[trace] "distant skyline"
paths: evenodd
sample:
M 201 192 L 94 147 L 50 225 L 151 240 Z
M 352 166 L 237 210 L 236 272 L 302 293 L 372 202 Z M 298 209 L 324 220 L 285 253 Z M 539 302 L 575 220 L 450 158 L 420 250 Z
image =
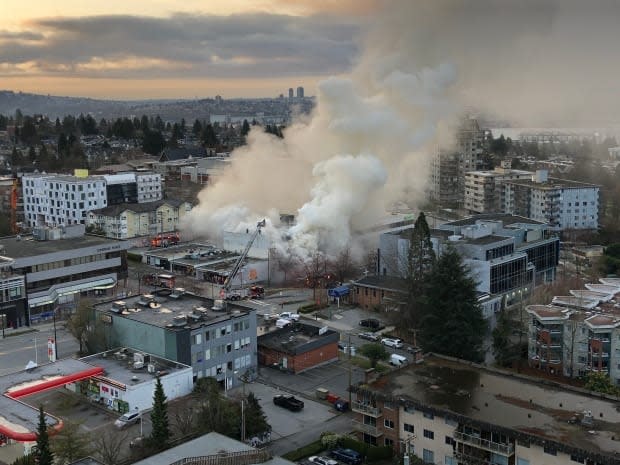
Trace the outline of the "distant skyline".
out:
M 183 98 L 206 98 L 219 94 L 225 98 L 242 97 L 273 97 L 288 93 L 288 87 L 304 86 L 307 95 L 314 95 L 318 81 L 332 75 L 346 74 L 353 67 L 359 51 L 360 35 L 380 3 L 375 0 L 204 0 L 109 0 L 104 2 L 89 0 L 33 0 L 29 1 L 1 0 L 0 9 L 0 88 L 31 93 L 116 99 Z

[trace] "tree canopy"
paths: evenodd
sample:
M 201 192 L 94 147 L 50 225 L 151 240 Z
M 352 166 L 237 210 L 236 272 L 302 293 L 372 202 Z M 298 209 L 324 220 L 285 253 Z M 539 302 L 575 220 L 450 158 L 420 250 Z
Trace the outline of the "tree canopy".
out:
M 420 341 L 424 350 L 443 354 L 459 358 L 478 362 L 483 360 L 483 341 L 487 326 L 477 299 L 476 284 L 458 253 L 453 247 L 449 247 L 440 257 L 429 274 L 423 302 L 420 321 Z

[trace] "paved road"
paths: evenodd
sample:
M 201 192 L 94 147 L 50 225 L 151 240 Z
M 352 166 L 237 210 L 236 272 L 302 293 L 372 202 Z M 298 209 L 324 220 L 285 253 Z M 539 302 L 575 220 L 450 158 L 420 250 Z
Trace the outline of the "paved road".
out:
M 38 326 L 34 326 L 35 331 L 31 332 L 13 335 L 0 340 L 0 376 L 17 371 L 23 370 L 29 361 L 37 362 L 39 364 L 48 363 L 48 348 L 47 346 L 48 338 L 54 336 L 54 332 L 53 325 L 45 323 Z M 79 351 L 79 346 L 75 338 L 64 328 L 62 323 L 57 322 L 56 327 L 58 355 L 57 359 L 73 357 Z

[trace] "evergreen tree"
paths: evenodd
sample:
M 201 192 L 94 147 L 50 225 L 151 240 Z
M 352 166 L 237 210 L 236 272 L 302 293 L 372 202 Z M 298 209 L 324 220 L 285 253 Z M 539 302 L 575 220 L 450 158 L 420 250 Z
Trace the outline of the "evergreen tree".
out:
M 142 148 L 144 152 L 154 155 L 160 154 L 166 144 L 165 138 L 163 136 L 160 131 L 156 131 L 148 129 L 144 131 L 142 144 Z
M 426 220 L 424 213 L 420 212 L 410 236 L 409 248 L 407 257 L 406 270 L 406 277 L 408 285 L 408 292 L 407 305 L 404 314 L 404 321 L 409 331 L 413 332 L 414 338 L 414 345 L 417 345 L 417 332 L 419 325 L 420 314 L 425 298 L 429 275 L 435 262 L 435 255 L 430 237 L 430 229 Z
M 206 147 L 214 147 L 218 145 L 217 137 L 213 125 L 207 124 L 204 128 L 201 138 Z
M 477 299 L 476 284 L 458 253 L 453 247 L 449 247 L 440 257 L 429 275 L 420 320 L 420 342 L 425 351 L 435 352 L 459 358 L 478 362 L 483 360 L 483 341 L 487 326 Z
M 241 130 L 241 134 L 242 136 L 246 136 L 249 132 L 250 130 L 250 126 L 246 118 L 245 120 L 244 118 Z
M 143 131 L 148 129 L 149 127 L 149 120 L 147 116 L 146 115 L 142 115 L 140 122 L 140 129 Z
M 245 401 L 244 415 L 245 421 L 245 428 L 246 438 L 250 438 L 264 433 L 271 432 L 272 429 L 267 420 L 267 417 L 253 392 L 250 392 Z
M 202 123 L 199 121 L 201 120 L 196 119 L 193 125 L 192 132 L 194 135 L 195 136 L 199 137 L 202 131 Z
M 49 441 L 48 428 L 45 419 L 45 415 L 42 404 L 39 408 L 39 419 L 37 433 L 35 459 L 38 465 L 53 465 L 54 459 L 53 453 L 51 451 Z
M 167 406 L 167 401 L 160 378 L 157 377 L 153 401 L 153 408 L 151 414 L 152 430 L 150 438 L 150 441 L 155 448 L 164 448 L 169 441 L 170 435 Z

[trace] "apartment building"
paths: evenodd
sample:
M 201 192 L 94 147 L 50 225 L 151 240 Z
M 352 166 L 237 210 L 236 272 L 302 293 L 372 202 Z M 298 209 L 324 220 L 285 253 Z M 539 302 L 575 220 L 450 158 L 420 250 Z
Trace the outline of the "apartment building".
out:
M 22 182 L 25 227 L 33 228 L 39 226 L 64 226 L 76 224 L 86 224 L 88 212 L 127 202 L 144 202 L 162 200 L 161 175 L 152 173 L 129 173 L 99 176 L 89 176 L 86 170 L 76 170 L 75 176 L 52 174 L 23 175 Z
M 359 439 L 369 444 L 392 446 L 398 455 L 415 455 L 425 462 L 453 465 L 478 464 L 528 465 L 564 465 L 571 464 L 606 465 L 617 464 L 620 445 L 615 439 L 615 426 L 620 420 L 620 415 L 613 401 L 552 385 L 543 385 L 515 375 L 509 376 L 457 361 L 430 355 L 423 363 L 401 368 L 368 383 L 351 386 L 354 398 L 351 408 L 355 416 L 352 425 Z
M 18 298 L 21 294 L 24 285 L 27 309 L 27 318 L 23 321 L 18 315 L 17 326 L 52 318 L 53 312 L 74 310 L 76 303 L 76 295 L 91 296 L 101 296 L 113 293 L 119 280 L 127 278 L 127 265 L 126 252 L 130 244 L 124 241 L 115 241 L 100 237 L 84 235 L 84 225 L 76 225 L 57 229 L 38 228 L 33 236 L 19 236 L 0 239 L 0 247 L 4 256 L 11 261 L 10 272 L 5 279 L 9 300 Z M 20 313 L 19 306 L 15 310 Z
M 249 307 L 228 303 L 226 312 L 211 310 L 214 301 L 177 289 L 129 297 L 122 301 L 107 301 L 94 306 L 95 316 L 103 327 L 105 348 L 124 346 L 192 366 L 194 380 L 204 377 L 214 377 L 226 389 L 241 385 L 243 379 L 250 379 L 257 374 L 257 334 L 256 311 Z
M 509 180 L 531 180 L 534 173 L 529 171 L 511 169 L 510 161 L 503 161 L 501 166 L 489 171 L 480 171 L 478 170 L 466 172 L 465 177 L 464 208 L 471 213 L 497 213 L 502 212 L 505 204 L 504 193 L 502 186 L 503 182 Z
M 152 202 L 113 205 L 89 212 L 86 224 L 104 232 L 106 237 L 118 239 L 128 239 L 143 236 L 152 236 L 156 234 L 177 231 L 182 219 L 192 208 L 191 203 L 171 199 Z
M 461 198 L 459 195 L 459 178 L 460 174 L 459 167 L 459 153 L 452 151 L 439 150 L 433 158 L 431 162 L 431 178 L 429 196 L 431 200 L 444 207 L 457 207 Z
M 4 257 L 0 257 L 0 325 L 4 331 L 8 328 L 17 328 L 28 324 L 28 320 L 25 276 L 19 273 L 13 272 L 14 260 Z
M 598 228 L 599 211 L 599 186 L 573 181 L 550 178 L 546 170 L 538 170 L 532 180 L 508 180 L 503 182 L 504 198 L 504 212 L 528 217 L 538 221 L 545 222 L 557 231 L 574 230 L 589 230 Z
M 571 290 L 569 296 L 555 296 L 549 305 L 530 305 L 525 308 L 529 316 L 528 329 L 528 360 L 530 366 L 554 375 L 570 377 L 584 376 L 591 372 L 602 373 L 609 377 L 612 383 L 620 386 L 620 299 L 620 278 L 602 278 L 600 283 L 585 284 L 586 289 Z

